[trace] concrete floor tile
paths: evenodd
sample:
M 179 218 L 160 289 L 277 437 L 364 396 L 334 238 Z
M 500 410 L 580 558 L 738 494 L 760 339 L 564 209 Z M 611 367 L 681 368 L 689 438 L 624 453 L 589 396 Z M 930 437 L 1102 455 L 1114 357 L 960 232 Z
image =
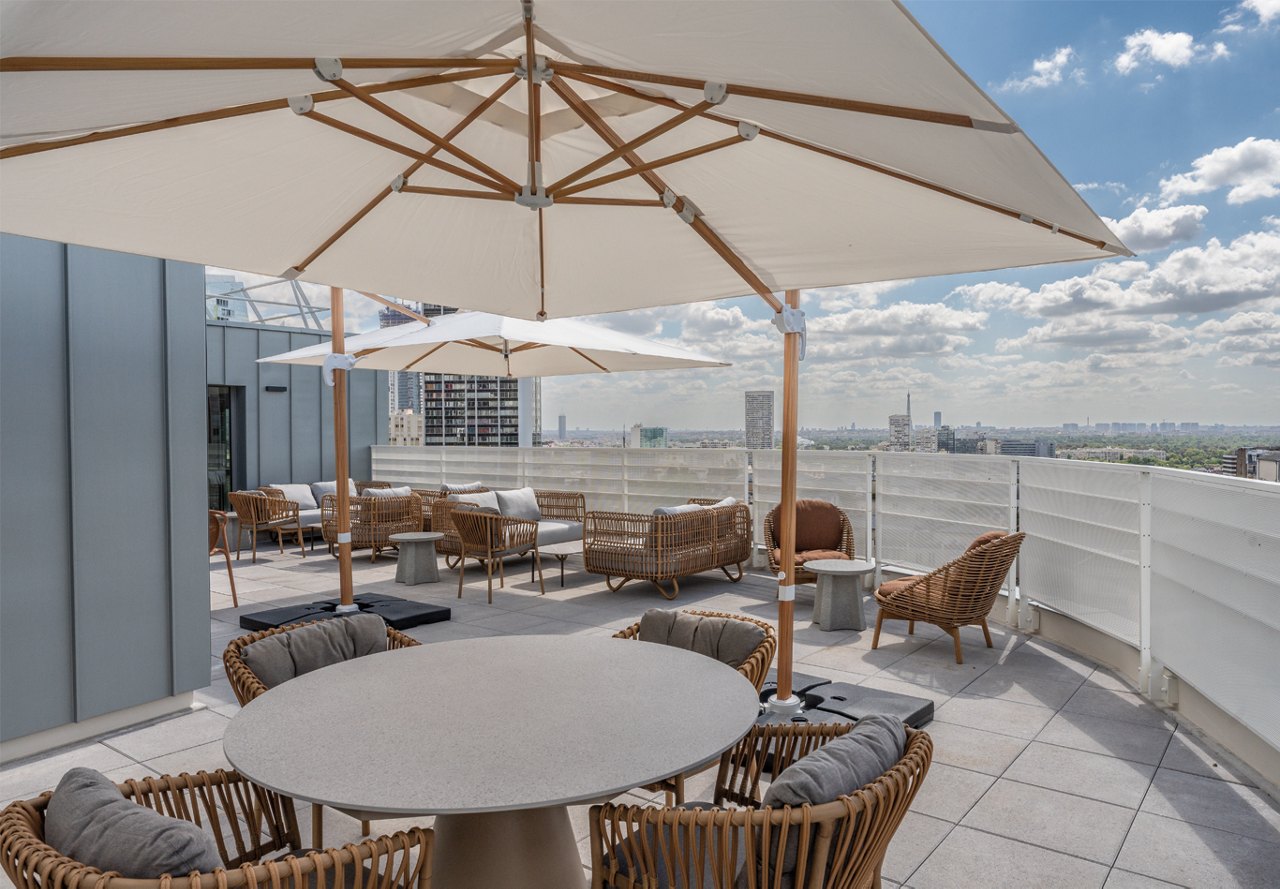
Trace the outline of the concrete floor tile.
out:
M 1115 864 L 1117 868 L 1196 889 L 1219 889 L 1224 886 L 1239 889 L 1274 889 L 1280 869 L 1280 845 L 1139 811 Z
M 1111 720 L 1070 712 L 1059 712 L 1036 737 L 1038 741 L 1121 758 L 1156 766 L 1164 756 L 1172 734 L 1170 730 Z
M 968 694 L 968 692 L 958 694 L 936 711 L 935 720 L 957 724 L 1030 740 L 1034 738 L 1055 715 L 1054 709 Z
M 1029 742 L 1022 739 L 969 727 L 936 720 L 925 728 L 934 741 L 933 762 L 947 764 L 997 777 L 1001 776 L 1026 748 Z
M 1121 848 L 1135 812 L 1130 809 L 1000 778 L 961 821 L 962 825 L 1101 863 L 1110 866 Z
M 1152 766 L 1108 756 L 1033 741 L 1002 776 L 1008 779 L 1086 797 L 1133 809 L 1140 807 L 1156 770 Z
M 545 618 L 518 612 L 501 612 L 489 617 L 482 618 L 467 622 L 470 626 L 490 629 L 506 633 L 519 633 L 529 628 L 546 622 Z
M 900 883 L 905 882 L 954 828 L 952 823 L 923 815 L 912 811 L 908 811 L 890 843 L 882 866 L 882 877 Z
M 1000 662 L 1009 667 L 1023 667 L 1045 678 L 1066 682 L 1086 679 L 1096 668 L 1095 664 L 1072 654 L 1063 652 L 1038 639 L 1031 639 L 1018 649 L 1008 654 Z
M 1280 811 L 1258 790 L 1240 785 L 1169 769 L 1159 769 L 1156 774 L 1151 788 L 1141 806 L 1142 811 L 1199 825 L 1227 831 L 1267 842 L 1280 844 Z
M 871 676 L 877 674 L 884 668 L 900 660 L 905 656 L 900 653 L 883 650 L 874 651 L 848 646 L 832 646 L 806 656 L 802 663 L 816 667 L 829 667 L 848 673 L 864 676 Z
M 1139 874 L 1121 870 L 1117 868 L 1112 870 L 1107 879 L 1103 889 L 1177 889 L 1177 885 Z
M 77 767 L 85 767 L 105 771 L 135 765 L 130 758 L 99 743 L 92 742 L 61 749 L 51 753 L 17 761 L 0 768 L 0 799 L 27 799 L 54 788 L 67 770 Z
M 1192 734 L 1180 726 L 1174 735 L 1161 763 L 1161 767 L 1254 787 L 1254 781 L 1230 754 L 1219 749 L 1216 744 Z
M 996 780 L 991 776 L 934 762 L 911 805 L 911 811 L 958 824 Z
M 850 681 L 873 688 L 931 700 L 935 706 L 935 710 L 950 699 L 952 695 L 947 692 L 906 682 L 882 672 L 870 677 L 855 677 L 851 680 L 847 679 L 841 679 L 835 681 Z M 925 728 L 932 731 L 932 724 Z
M 227 718 L 206 710 L 199 710 L 162 721 L 151 725 L 105 737 L 102 741 L 110 747 L 138 761 L 143 761 L 199 746 L 221 738 L 228 722 Z
M 1135 723 L 1146 726 L 1173 729 L 1175 724 L 1170 716 L 1148 702 L 1140 695 L 1134 692 L 1121 692 L 1084 685 L 1062 706 L 1062 710 L 1108 719 Z
M 951 832 L 910 879 L 908 885 L 914 889 L 1026 889 L 1095 889 L 1102 886 L 1108 874 L 1107 866 L 1046 849 L 959 826 Z
M 1128 679 L 1117 672 L 1104 667 L 1098 667 L 1086 679 L 1086 684 L 1092 687 L 1124 692 L 1133 692 L 1137 689 Z
M 880 675 L 931 688 L 952 695 L 958 693 L 989 668 L 991 664 L 968 663 L 960 665 L 933 657 L 924 656 L 925 647 L 890 664 L 881 671 Z
M 1079 688 L 1080 682 L 1064 682 L 1037 675 L 1024 668 L 1012 668 L 996 664 L 963 689 L 965 693 L 1049 708 L 1056 710 L 1061 708 Z
M 220 768 L 231 769 L 232 767 L 223 754 L 221 739 L 187 749 L 146 760 L 143 765 L 160 774 L 176 775 L 185 772 L 214 771 Z

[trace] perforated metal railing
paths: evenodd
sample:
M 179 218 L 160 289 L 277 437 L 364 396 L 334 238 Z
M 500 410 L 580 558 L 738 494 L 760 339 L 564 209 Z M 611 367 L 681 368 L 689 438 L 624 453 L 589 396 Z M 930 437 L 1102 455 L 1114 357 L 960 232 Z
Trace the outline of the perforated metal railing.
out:
M 870 552 L 881 562 L 924 571 L 954 559 L 975 535 L 994 528 L 1019 528 L 1027 533 L 1018 564 L 1016 600 L 1049 608 L 1135 647 L 1152 689 L 1165 668 L 1280 750 L 1280 706 L 1276 706 L 1275 677 L 1280 671 L 1280 485 L 1153 468 L 1032 458 L 851 452 L 801 451 L 798 455 L 798 496 L 827 499 L 846 510 L 857 532 L 859 554 Z M 529 486 L 583 491 L 589 509 L 646 512 L 695 497 L 742 497 L 753 491 L 757 543 L 762 517 L 779 499 L 780 452 L 772 451 L 669 449 L 429 448 L 374 447 L 374 478 L 426 487 L 478 480 L 491 487 Z

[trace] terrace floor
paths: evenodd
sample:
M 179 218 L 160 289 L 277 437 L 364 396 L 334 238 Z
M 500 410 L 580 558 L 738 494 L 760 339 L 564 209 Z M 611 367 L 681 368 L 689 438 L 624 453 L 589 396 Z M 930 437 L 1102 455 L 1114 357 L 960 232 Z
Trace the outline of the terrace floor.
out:
M 797 601 L 796 646 L 797 671 L 933 699 L 937 714 L 927 729 L 935 743 L 934 760 L 926 781 L 888 851 L 884 869 L 885 884 L 918 887 L 1095 887 L 1151 889 L 1165 885 L 1271 887 L 1280 873 L 1280 811 L 1215 747 L 1146 702 L 1115 674 L 1040 639 L 993 626 L 994 650 L 983 648 L 980 630 L 964 630 L 966 664 L 954 664 L 951 640 L 935 628 L 918 624 L 916 637 L 887 632 L 878 651 L 870 650 L 871 632 L 822 632 L 810 623 L 812 587 L 802 587 Z M 269 547 L 253 566 L 246 555 L 235 567 L 241 607 L 233 610 L 221 559 L 211 564 L 211 684 L 196 693 L 197 709 L 161 722 L 112 734 L 0 769 L 0 805 L 52 788 L 67 768 L 90 765 L 116 778 L 226 767 L 220 737 L 238 707 L 222 670 L 220 655 L 228 641 L 241 634 L 237 616 L 273 604 L 308 602 L 337 593 L 337 564 L 319 548 L 303 560 L 294 550 L 280 556 Z M 702 607 L 774 617 L 774 584 L 759 573 L 733 585 L 716 572 L 689 579 L 675 603 L 667 603 L 648 584 L 634 583 L 615 594 L 606 590 L 602 578 L 584 573 L 578 556 L 569 559 L 564 590 L 549 558 L 545 598 L 528 579 L 528 561 L 512 563 L 505 588 L 486 606 L 483 573 L 473 566 L 461 601 L 456 598 L 456 572 L 442 569 L 442 584 L 407 587 L 394 583 L 394 557 L 371 564 L 357 553 L 356 592 L 384 592 L 450 606 L 453 620 L 408 631 L 424 643 L 502 634 L 608 635 L 632 623 L 649 607 Z M 326 845 L 357 839 L 358 822 L 328 810 Z M 708 799 L 714 771 L 690 782 L 689 799 Z M 586 806 L 572 810 L 580 847 L 586 856 Z M 431 819 L 374 822 L 375 833 Z M 309 836 L 309 806 L 299 807 L 304 839 Z

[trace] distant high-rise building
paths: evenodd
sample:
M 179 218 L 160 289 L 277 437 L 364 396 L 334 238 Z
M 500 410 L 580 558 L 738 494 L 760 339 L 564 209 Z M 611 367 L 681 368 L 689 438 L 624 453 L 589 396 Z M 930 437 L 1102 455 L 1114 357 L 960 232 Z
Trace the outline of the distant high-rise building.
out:
M 745 446 L 750 449 L 772 449 L 774 445 L 774 392 L 770 390 L 750 390 L 745 393 Z
M 392 410 L 389 416 L 389 446 L 421 446 L 424 442 L 424 418 L 420 415 L 408 410 Z
M 1177 429 L 1177 424 L 1173 422 L 1163 421 L 1159 423 L 1158 431 L 1163 434 L 1169 434 L 1174 433 Z
M 933 425 L 936 430 L 942 426 L 942 411 L 935 411 L 933 415 Z
M 1199 431 L 1200 426 L 1199 422 L 1181 422 L 1179 425 L 1179 430 L 1184 433 L 1197 432 Z
M 937 438 L 937 452 L 956 453 L 956 438 L 954 430 L 949 425 L 942 425 L 936 430 Z
M 206 269 L 205 280 L 206 297 L 213 305 L 207 305 L 207 313 L 211 320 L 241 322 L 249 322 L 249 315 L 243 292 L 244 283 L 233 275 L 227 274 L 210 273 Z M 240 297 L 231 297 L 237 291 Z
M 936 428 L 928 428 L 921 433 L 916 442 L 915 450 L 919 452 L 930 453 L 934 453 L 938 451 L 938 434 L 939 430 Z
M 1056 446 L 1054 442 L 1044 438 L 1031 441 L 1007 440 L 999 442 L 998 454 L 1008 456 L 1045 457 L 1056 457 Z
M 567 418 L 565 414 L 561 414 L 558 418 L 558 438 L 561 442 L 567 440 Z
M 889 417 L 890 436 L 889 445 L 889 450 L 902 452 L 909 451 L 911 447 L 910 418 L 908 414 L 896 414 Z
M 1075 434 L 1079 432 L 1080 428 L 1079 423 L 1062 423 L 1062 432 L 1066 434 Z
M 645 427 L 637 423 L 632 426 L 628 438 L 628 447 L 635 448 L 667 448 L 667 427 Z
M 391 370 L 388 374 L 389 396 L 388 407 L 390 415 L 408 410 L 421 418 L 423 404 L 422 399 L 423 395 L 422 388 L 423 374 Z M 412 320 L 409 316 L 388 307 L 379 311 L 379 328 L 387 328 L 407 323 Z M 416 312 L 418 307 L 410 306 Z

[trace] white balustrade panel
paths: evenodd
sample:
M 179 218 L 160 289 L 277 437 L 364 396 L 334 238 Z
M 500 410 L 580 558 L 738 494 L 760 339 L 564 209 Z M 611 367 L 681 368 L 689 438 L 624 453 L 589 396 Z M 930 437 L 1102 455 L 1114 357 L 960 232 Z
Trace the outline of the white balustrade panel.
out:
M 649 514 L 655 507 L 685 504 L 689 499 L 700 498 L 720 500 L 730 496 L 743 501 L 746 496 L 745 484 L 747 465 L 747 451 L 739 449 L 641 449 L 625 449 L 628 511 Z
M 868 541 L 867 494 L 870 482 L 869 471 L 870 458 L 867 452 L 807 450 L 797 452 L 797 497 L 827 500 L 842 508 L 846 513 L 854 529 L 856 553 L 863 554 L 867 552 Z M 781 450 L 752 450 L 755 539 L 763 542 L 763 521 L 768 512 L 778 504 L 781 494 Z
M 945 454 L 876 453 L 877 558 L 884 563 L 922 571 L 932 570 L 958 557 L 975 537 L 990 530 L 1010 530 L 1012 488 L 1010 458 Z
M 373 480 L 390 482 L 397 485 L 404 484 L 420 489 L 438 489 L 446 481 L 443 460 L 443 447 L 430 447 L 373 446 L 372 451 L 372 468 Z
M 1021 459 L 1020 464 L 1020 529 L 1027 533 L 1020 554 L 1020 593 L 1134 646 L 1139 646 L 1140 573 L 1139 567 L 1141 471 L 1136 467 L 1063 460 Z
M 1276 748 L 1280 749 L 1280 694 L 1277 690 L 1277 654 L 1280 650 L 1280 485 L 1187 473 L 1152 472 L 1151 654 L 1154 658 Z
M 524 448 L 524 484 L 538 489 L 575 491 L 584 494 L 588 511 L 625 511 L 627 507 L 623 457 L 624 448 L 547 448 Z

